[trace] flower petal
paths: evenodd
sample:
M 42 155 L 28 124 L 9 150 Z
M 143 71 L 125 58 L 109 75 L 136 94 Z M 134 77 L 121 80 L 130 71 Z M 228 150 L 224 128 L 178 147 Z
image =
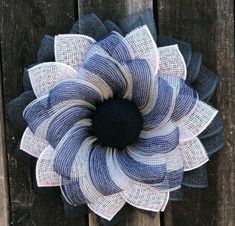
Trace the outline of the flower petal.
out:
M 183 188 L 180 188 L 180 189 L 173 191 L 170 192 L 170 195 L 169 200 L 172 201 L 183 201 L 184 192 Z
M 23 112 L 26 106 L 30 103 L 36 98 L 33 92 L 31 91 L 26 91 L 21 94 L 21 95 L 10 101 L 7 105 L 7 112 L 11 125 L 14 126 L 15 129 L 20 132 L 23 133 L 27 126 L 27 124 L 24 118 L 23 117 Z
M 156 189 L 152 187 L 146 186 L 139 184 L 132 184 L 130 187 L 121 193 L 124 200 L 131 205 L 137 208 L 143 209 L 145 210 L 157 212 L 162 211 L 164 210 L 168 201 L 169 197 L 169 192 L 163 192 Z
M 67 132 L 79 121 L 83 119 L 89 118 L 92 114 L 92 111 L 83 106 L 73 105 L 75 106 L 68 106 L 63 108 L 57 112 L 52 116 L 48 122 L 48 127 L 46 137 L 46 139 L 54 149 Z
M 181 186 L 182 178 L 183 180 L 184 164 L 183 159 L 182 159 L 180 151 L 178 148 L 175 148 L 175 149 L 169 152 L 165 153 L 166 161 L 166 174 L 164 180 L 160 183 L 152 186 L 154 187 L 161 190 L 166 191 L 172 191 L 177 189 Z
M 156 77 L 159 67 L 159 55 L 157 46 L 147 26 L 145 25 L 135 29 L 126 35 L 125 37 L 128 43 L 129 43 L 133 50 L 135 55 L 135 58 L 139 59 L 143 59 L 147 61 L 148 62 L 151 69 L 152 74 Z
M 177 76 L 180 78 L 185 80 L 186 78 L 187 73 L 186 66 L 184 59 L 178 47 L 178 45 L 169 45 L 171 46 L 162 47 L 158 48 L 160 59 L 160 64 L 158 74 L 161 75 L 173 76 Z
M 214 135 L 201 140 L 202 143 L 205 148 L 208 155 L 210 157 L 215 153 L 221 149 L 223 148 L 224 144 L 224 137 L 222 131 L 218 132 L 220 133 L 217 133 Z
M 126 33 L 127 33 L 138 27 L 146 24 L 151 33 L 154 39 L 156 39 L 157 35 L 156 26 L 154 15 L 152 8 L 148 8 L 146 9 L 141 9 L 141 10 L 134 13 L 132 13 L 128 16 L 122 21 L 121 20 L 120 26 L 123 32 Z
M 158 35 L 157 38 L 157 43 L 159 47 L 167 46 L 172 45 L 173 45 L 177 44 L 183 56 L 187 66 L 189 65 L 191 60 L 192 54 L 192 48 L 190 44 L 181 40 L 176 39 L 172 37 L 163 35 Z
M 198 93 L 201 100 L 205 100 L 208 101 L 213 95 L 215 91 L 218 81 L 218 75 L 215 74 L 205 67 L 206 66 L 201 66 L 198 76 L 195 82 L 192 84 L 195 89 Z
M 168 121 L 166 124 L 159 128 L 158 127 L 154 129 L 148 130 L 147 131 L 143 130 L 142 131 L 140 135 L 139 139 L 136 143 L 132 145 L 132 147 L 137 153 L 141 153 L 143 155 L 152 155 L 158 153 L 167 152 L 172 150 L 176 148 L 179 142 L 179 132 L 177 127 L 172 121 Z
M 184 117 L 180 120 L 176 122 L 178 126 L 180 134 L 180 141 L 184 141 L 192 139 L 194 137 L 198 136 L 202 131 L 206 129 L 206 128 L 212 121 L 218 112 L 217 110 L 205 103 L 199 100 L 196 103 L 194 108 Z
M 76 69 L 81 65 L 83 64 L 84 58 L 87 52 L 91 46 L 96 41 L 92 38 L 87 36 L 74 34 L 65 34 L 61 35 L 55 36 L 55 58 L 56 62 L 60 62 L 70 66 L 75 69 Z
M 67 178 L 76 178 L 78 174 L 77 169 L 78 171 L 78 166 L 73 164 L 77 163 L 76 162 L 74 163 L 76 157 L 84 141 L 89 135 L 91 123 L 87 120 L 84 120 L 80 121 L 69 130 L 57 146 L 55 150 L 56 154 L 54 164 L 54 170 L 60 175 Z
M 121 30 L 115 23 L 110 20 L 106 20 L 105 22 L 104 20 L 104 24 L 106 28 L 108 31 L 109 32 L 115 31 L 122 35 L 123 35 L 122 31 Z
M 94 44 L 92 47 L 92 48 L 99 49 L 100 46 L 109 56 L 110 56 L 119 62 L 127 61 L 134 58 L 134 54 L 131 47 L 125 38 L 122 36 L 117 32 L 113 31 L 108 35 Z M 89 52 L 88 55 L 90 55 Z
M 37 63 L 50 62 L 51 62 L 55 61 L 54 50 L 54 37 L 53 37 L 49 35 L 44 35 L 43 40 L 42 38 L 41 44 L 38 51 L 37 56 Z
M 45 148 L 49 146 L 48 142 L 45 140 L 43 140 L 35 136 L 29 128 L 27 127 L 22 137 L 20 145 L 20 149 L 34 157 L 38 158 L 42 152 L 43 150 L 44 152 Z
M 184 163 L 184 171 L 189 171 L 197 168 L 201 166 L 206 163 L 209 159 L 207 155 L 206 151 L 200 140 L 196 137 L 192 139 L 184 142 L 181 142 L 177 148 L 180 150 Z
M 74 25 L 70 32 L 73 33 L 81 34 L 89 36 L 95 39 L 95 40 L 99 39 L 108 34 L 108 32 L 103 23 L 98 16 L 92 13 L 83 16 L 78 19 L 78 20 Z
M 192 53 L 192 55 L 191 60 L 187 68 L 187 81 L 189 81 L 191 83 L 195 81 L 196 80 L 199 73 L 202 62 L 202 54 L 198 52 L 196 52 Z
M 80 182 L 78 178 L 68 179 L 62 177 L 61 186 L 60 185 L 61 192 L 63 196 L 63 197 L 70 205 L 79 206 L 84 204 L 88 202 L 87 201 L 82 192 L 80 186 Z
M 61 80 L 71 78 L 75 78 L 76 72 L 74 69 L 67 65 L 61 63 L 55 62 L 49 62 L 45 63 L 39 64 L 29 69 L 29 75 L 32 86 L 34 92 L 37 97 L 40 97 L 48 93 L 54 85 L 61 81 Z
M 150 165 L 145 163 L 140 162 L 142 161 L 137 161 L 125 150 L 119 150 L 115 152 L 115 156 L 117 160 L 120 167 L 126 175 L 136 181 L 149 184 L 159 183 L 159 182 L 163 181 L 165 175 L 166 169 L 166 163 L 163 157 L 163 161 L 162 161 L 158 164 L 154 165 Z
M 166 81 L 159 77 L 157 81 L 157 90 L 155 95 L 152 100 L 149 100 L 154 102 L 154 104 L 151 110 L 143 115 L 144 124 L 143 126 L 144 130 L 153 129 L 151 128 L 159 127 L 169 120 L 174 108 L 175 97 L 176 95 L 175 91 Z
M 132 100 L 136 105 L 139 109 L 141 111 L 146 107 L 149 101 L 150 97 L 150 92 L 152 91 L 153 87 L 152 88 L 153 82 L 153 78 L 148 64 L 145 60 L 135 59 L 137 60 L 133 60 L 126 62 L 125 67 L 126 72 L 127 70 L 127 74 L 130 74 L 132 78 L 132 89 L 131 98 Z
M 95 74 L 102 78 L 108 85 L 112 90 L 114 95 L 118 95 L 119 97 L 123 97 L 125 94 L 128 88 L 128 84 L 127 80 L 125 76 L 125 72 L 121 65 L 119 63 L 109 56 L 107 56 L 95 54 L 91 57 L 84 63 L 83 68 L 90 72 Z
M 49 118 L 59 110 L 67 106 L 72 106 L 77 105 L 84 106 L 90 109 L 95 109 L 94 105 L 99 102 L 103 100 L 102 92 L 95 86 L 89 82 L 77 79 L 72 80 L 66 80 L 56 85 L 50 92 L 49 96 L 44 96 L 36 100 L 26 107 L 24 111 L 24 117 L 27 122 L 30 129 L 35 133 L 37 133 L 44 138 L 46 137 L 46 130 L 48 123 Z M 42 131 L 38 128 L 42 126 Z
M 48 146 L 40 155 L 37 162 L 36 167 L 36 174 L 37 186 L 40 187 L 47 187 L 60 186 L 60 175 L 57 174 L 54 170 L 53 165 L 54 161 L 55 151 L 51 146 Z
M 99 192 L 100 192 L 105 196 L 114 194 L 120 192 L 122 189 L 117 186 L 113 181 L 108 169 L 106 158 L 106 152 L 108 148 L 109 147 L 105 147 L 98 144 L 92 150 L 89 159 L 89 171 L 91 179 L 93 183 Z
M 186 84 L 184 80 L 181 79 L 180 81 L 180 85 L 177 96 L 176 97 L 175 103 L 174 110 L 170 118 L 176 122 L 178 121 L 186 115 L 195 107 L 198 97 L 196 92 L 190 87 Z
M 106 196 L 104 196 L 98 199 L 96 202 L 89 204 L 88 205 L 91 210 L 101 217 L 106 219 L 110 221 L 125 204 L 125 202 L 121 195 L 118 192 L 117 194 Z
M 200 134 L 199 133 L 199 138 L 202 139 L 203 139 L 213 136 L 218 133 L 223 129 L 223 122 L 219 114 L 217 114 L 212 121 L 204 131 Z
M 186 172 L 184 173 L 184 177 L 182 183 L 182 185 L 189 187 L 196 188 L 204 188 L 208 187 L 207 174 L 207 168 L 205 163 L 204 165 L 191 171 Z

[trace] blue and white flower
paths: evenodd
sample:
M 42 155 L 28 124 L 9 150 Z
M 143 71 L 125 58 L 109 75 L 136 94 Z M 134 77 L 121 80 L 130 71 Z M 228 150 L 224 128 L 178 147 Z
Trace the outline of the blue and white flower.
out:
M 41 63 L 29 69 L 29 75 L 33 90 L 37 98 L 27 106 L 23 113 L 28 125 L 21 142 L 21 149 L 33 156 L 38 158 L 36 172 L 38 186 L 60 186 L 64 197 L 70 205 L 79 205 L 86 204 L 97 214 L 109 220 L 123 207 L 126 202 L 135 207 L 156 212 L 164 210 L 169 198 L 169 192 L 180 188 L 184 172 L 198 168 L 208 161 L 207 152 L 198 137 L 208 126 L 216 115 L 218 111 L 200 100 L 196 91 L 186 82 L 187 70 L 186 64 L 177 44 L 158 48 L 146 24 L 133 30 L 124 37 L 118 33 L 114 31 L 97 41 L 88 36 L 77 34 L 67 34 L 55 36 L 54 54 L 56 62 Z

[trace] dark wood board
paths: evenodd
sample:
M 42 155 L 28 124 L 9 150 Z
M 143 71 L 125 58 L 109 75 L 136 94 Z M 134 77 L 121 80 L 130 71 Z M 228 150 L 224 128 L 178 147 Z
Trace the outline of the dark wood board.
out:
M 183 202 L 173 202 L 168 206 L 164 215 L 164 220 L 165 226 L 226 226 L 233 226 L 235 223 L 235 207 L 234 203 L 235 197 L 235 169 L 234 165 L 235 157 L 235 145 L 234 141 L 235 127 L 235 103 L 234 99 L 235 91 L 234 56 L 234 2 L 231 0 L 207 0 L 209 1 L 197 0 L 193 1 L 189 0 L 157 0 L 158 18 L 158 25 L 160 33 L 174 36 L 191 43 L 194 50 L 202 52 L 204 57 L 204 61 L 207 66 L 220 75 L 220 81 L 215 100 L 217 108 L 220 110 L 224 121 L 225 147 L 210 160 L 209 165 L 209 188 L 200 190 L 187 188 Z
M 2 94 L 5 105 L 12 99 L 22 92 L 22 73 L 23 67 L 36 62 L 36 54 L 43 35 L 47 33 L 52 35 L 69 31 L 77 15 L 76 1 L 71 0 L 67 1 L 62 1 L 48 0 L 49 1 L 30 0 L 16 1 L 12 0 L 2 0 L 0 28 L 1 30 L 1 39 L 2 75 L 3 87 Z M 44 195 L 35 193 L 31 188 L 32 182 L 30 177 L 28 165 L 17 159 L 15 155 L 15 149 L 20 137 L 12 128 L 6 120 L 6 146 L 8 158 L 8 173 L 9 177 L 11 224 L 19 226 L 54 226 L 77 225 L 82 226 L 86 224 L 83 218 L 65 220 L 62 205 L 60 198 L 50 195 Z

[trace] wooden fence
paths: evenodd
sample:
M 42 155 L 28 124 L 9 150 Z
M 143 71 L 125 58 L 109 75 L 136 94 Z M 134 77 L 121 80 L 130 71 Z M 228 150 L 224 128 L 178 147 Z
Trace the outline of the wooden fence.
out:
M 121 0 L 117 1 L 107 0 L 71 0 L 63 1 L 49 0 L 45 1 L 37 0 L 1 0 L 0 38 L 1 42 L 0 52 L 1 56 L 0 71 L 1 80 L 0 93 L 0 206 L 0 225 L 45 226 L 96 226 L 100 225 L 95 216 L 91 214 L 85 217 L 70 219 L 64 219 L 60 198 L 38 194 L 32 192 L 28 166 L 17 159 L 14 152 L 20 136 L 16 134 L 8 124 L 5 107 L 8 102 L 22 92 L 22 71 L 24 67 L 36 61 L 36 53 L 42 37 L 45 33 L 53 35 L 68 31 L 76 18 L 93 11 L 103 18 L 108 18 L 118 22 L 128 14 L 147 7 L 153 7 L 159 32 L 163 34 L 171 35 L 192 43 L 193 49 L 203 53 L 205 63 L 212 69 L 220 75 L 220 81 L 215 100 L 224 120 L 225 146 L 212 160 L 209 164 L 209 188 L 200 190 L 194 189 L 187 189 L 183 202 L 170 203 L 163 214 L 153 220 L 136 210 L 127 220 L 120 222 L 119 226 L 230 226 L 235 226 L 235 163 L 235 112 L 235 86 L 234 63 L 234 0 L 157 0 L 153 2 L 149 0 Z

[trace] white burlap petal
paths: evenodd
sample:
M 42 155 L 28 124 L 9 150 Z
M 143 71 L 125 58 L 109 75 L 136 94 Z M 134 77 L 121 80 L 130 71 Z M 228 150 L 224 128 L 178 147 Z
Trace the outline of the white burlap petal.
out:
M 176 122 L 179 129 L 179 133 L 180 135 L 179 137 L 180 141 L 186 141 L 191 139 L 197 136 L 203 131 L 204 131 L 214 118 L 218 112 L 218 111 L 209 105 L 203 102 L 204 101 L 197 100 L 197 101 L 194 108 L 184 117 L 178 121 Z
M 180 142 L 180 143 L 177 148 L 180 150 L 181 155 L 183 159 L 184 165 L 184 171 L 189 171 L 199 167 L 206 163 L 209 159 L 206 151 L 200 140 L 196 137 L 192 139 L 184 142 Z
M 54 47 L 55 51 L 55 58 L 56 62 L 60 62 L 68 65 L 75 69 L 79 67 L 83 62 L 85 56 L 88 50 L 95 41 L 94 39 L 88 36 L 83 35 L 79 34 L 62 34 L 64 35 L 59 35 L 55 36 L 55 43 Z
M 135 58 L 148 60 L 147 61 L 151 68 L 152 72 L 154 76 L 158 74 L 157 73 L 159 68 L 159 55 L 157 46 L 147 26 L 143 25 L 135 29 L 129 33 L 125 36 L 126 39 L 132 48 L 135 55 Z
M 178 45 L 169 45 L 171 46 L 167 46 L 158 48 L 160 59 L 160 64 L 158 74 L 162 76 L 177 76 L 185 80 L 186 78 L 187 73 L 186 64 L 182 55 L 178 47 Z
M 161 191 L 155 188 L 138 183 L 134 183 L 124 191 L 121 194 L 124 200 L 131 205 L 137 208 L 155 212 L 164 211 L 165 208 L 169 198 L 169 192 L 167 192 Z
M 32 156 L 38 158 L 39 156 L 45 148 L 49 145 L 47 141 L 39 138 L 33 134 L 31 130 L 27 127 L 22 137 L 20 145 L 20 149 Z
M 88 207 L 94 212 L 101 217 L 106 219 L 110 221 L 116 214 L 125 204 L 125 201 L 120 194 L 121 193 L 117 193 L 112 195 L 106 196 L 104 196 L 100 198 L 96 201 L 94 203 L 88 204 Z
M 75 76 L 77 72 L 71 67 L 65 64 L 57 62 L 49 62 L 45 63 L 39 64 L 29 69 L 29 75 L 32 86 L 34 92 L 37 97 L 40 97 L 46 94 L 50 91 L 52 87 L 62 80 L 71 78 L 75 78 Z
M 36 166 L 36 174 L 37 186 L 40 187 L 47 187 L 60 186 L 60 175 L 57 174 L 54 170 L 53 165 L 55 153 L 55 150 L 50 146 L 48 146 L 41 154 L 38 159 Z

